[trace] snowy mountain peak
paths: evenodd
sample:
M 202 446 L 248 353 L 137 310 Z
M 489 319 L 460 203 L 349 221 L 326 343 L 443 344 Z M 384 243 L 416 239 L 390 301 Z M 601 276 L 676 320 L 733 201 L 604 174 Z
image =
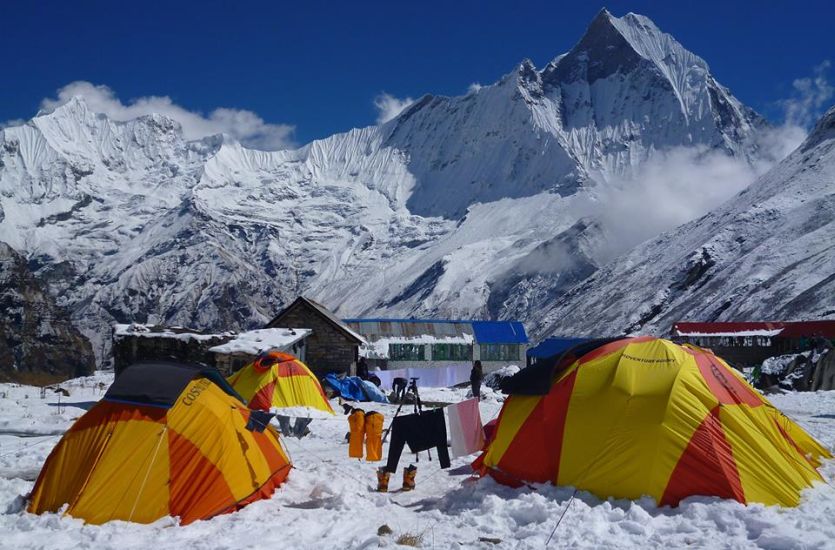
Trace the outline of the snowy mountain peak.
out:
M 689 82 L 682 81 L 691 70 L 698 72 L 690 77 L 690 81 L 696 81 L 710 70 L 704 60 L 687 50 L 670 35 L 663 32 L 648 18 L 631 12 L 619 19 L 604 9 L 594 19 L 581 39 L 555 68 L 558 80 L 575 80 L 581 78 L 591 83 L 618 73 L 625 74 L 648 62 L 663 74 L 678 91 Z
M 76 113 L 83 116 L 85 114 L 89 111 L 87 103 L 83 96 L 77 95 L 73 95 L 64 103 L 56 106 L 41 108 L 35 116 L 35 118 L 51 115 L 57 111 L 60 111 L 69 115 Z

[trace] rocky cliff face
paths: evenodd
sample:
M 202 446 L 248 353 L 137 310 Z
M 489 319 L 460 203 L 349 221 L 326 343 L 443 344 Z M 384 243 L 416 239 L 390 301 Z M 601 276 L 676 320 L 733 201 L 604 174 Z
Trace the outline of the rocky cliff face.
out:
M 91 345 L 72 324 L 69 315 L 56 306 L 54 299 L 45 292 L 29 270 L 24 259 L 5 243 L 0 243 L 0 329 L 2 333 L 0 340 L 0 381 L 12 381 L 42 384 L 55 382 L 92 373 L 95 363 Z

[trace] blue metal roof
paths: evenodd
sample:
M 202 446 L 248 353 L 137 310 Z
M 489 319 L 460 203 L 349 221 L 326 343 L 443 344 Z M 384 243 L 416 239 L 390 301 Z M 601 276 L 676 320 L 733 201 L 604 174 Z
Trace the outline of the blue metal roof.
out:
M 482 344 L 524 344 L 528 343 L 528 338 L 526 334 L 524 326 L 521 322 L 513 321 L 471 321 L 476 343 Z
M 551 357 L 561 353 L 574 346 L 589 340 L 586 338 L 575 338 L 553 337 L 549 337 L 538 345 L 527 350 L 527 356 L 539 358 Z

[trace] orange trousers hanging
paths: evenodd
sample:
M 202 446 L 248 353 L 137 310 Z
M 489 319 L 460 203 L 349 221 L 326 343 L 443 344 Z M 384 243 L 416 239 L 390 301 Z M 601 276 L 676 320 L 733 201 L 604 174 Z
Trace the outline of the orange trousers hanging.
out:
M 384 415 L 380 413 L 372 411 L 365 416 L 366 461 L 378 461 L 382 459 L 382 436 L 384 420 Z
M 365 415 L 364 411 L 356 409 L 349 415 L 348 420 L 350 432 L 349 439 L 349 457 L 354 458 L 363 458 L 363 442 L 365 435 Z

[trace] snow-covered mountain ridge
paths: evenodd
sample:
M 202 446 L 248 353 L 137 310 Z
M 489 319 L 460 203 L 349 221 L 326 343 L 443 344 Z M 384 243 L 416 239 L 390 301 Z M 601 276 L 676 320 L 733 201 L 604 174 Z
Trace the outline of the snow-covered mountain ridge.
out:
M 551 302 L 538 319 L 544 333 L 567 332 L 574 334 L 617 334 L 623 332 L 665 332 L 678 320 L 790 320 L 835 318 L 835 107 L 830 108 L 804 143 L 791 155 L 733 199 L 703 217 L 642 244 L 594 274 L 556 302 Z
M 526 60 L 496 83 L 460 97 L 425 96 L 390 122 L 331 136 L 295 150 L 264 152 L 247 149 L 222 136 L 189 143 L 175 120 L 157 114 L 119 123 L 92 112 L 81 97 L 0 133 L 0 239 L 22 252 L 83 330 L 96 341 L 106 340 L 109 322 L 163 322 L 212 330 L 258 326 L 299 292 L 314 296 L 342 314 L 529 316 L 527 312 L 583 280 L 601 265 L 600 245 L 607 240 L 607 229 L 581 208 L 613 179 L 623 178 L 659 154 L 678 147 L 696 147 L 756 163 L 763 155 L 758 138 L 766 123 L 714 80 L 705 63 L 644 17 L 632 14 L 618 19 L 603 10 L 576 46 L 539 70 Z

